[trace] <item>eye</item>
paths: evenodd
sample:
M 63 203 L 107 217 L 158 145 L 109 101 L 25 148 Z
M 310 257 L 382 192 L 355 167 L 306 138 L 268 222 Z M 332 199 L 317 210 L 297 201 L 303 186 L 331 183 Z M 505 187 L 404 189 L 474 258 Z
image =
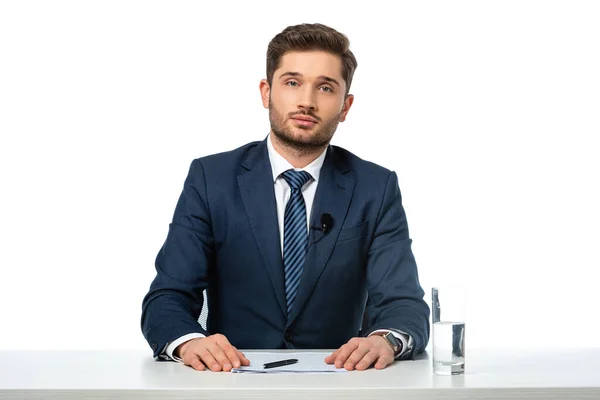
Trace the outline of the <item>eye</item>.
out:
M 286 85 L 294 87 L 299 85 L 298 84 L 296 81 L 295 81 L 290 81 L 286 82 Z
M 333 89 L 331 87 L 327 86 L 324 86 L 320 88 L 324 90 L 327 92 L 333 92 Z

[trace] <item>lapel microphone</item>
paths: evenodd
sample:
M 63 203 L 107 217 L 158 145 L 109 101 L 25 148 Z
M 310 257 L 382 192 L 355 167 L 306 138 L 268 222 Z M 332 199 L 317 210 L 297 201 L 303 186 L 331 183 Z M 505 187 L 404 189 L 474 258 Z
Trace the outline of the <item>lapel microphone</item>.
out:
M 323 213 L 320 218 L 320 222 L 321 226 L 319 227 L 315 227 L 311 226 L 310 229 L 313 230 L 322 231 L 323 233 L 319 235 L 312 241 L 308 244 L 307 249 L 321 239 L 331 230 L 333 223 L 333 219 L 330 213 Z
M 320 222 L 321 226 L 319 227 L 311 227 L 311 229 L 316 230 L 323 231 L 323 235 L 324 235 L 329 232 L 331 228 L 333 223 L 333 219 L 330 213 L 323 213 L 320 218 Z

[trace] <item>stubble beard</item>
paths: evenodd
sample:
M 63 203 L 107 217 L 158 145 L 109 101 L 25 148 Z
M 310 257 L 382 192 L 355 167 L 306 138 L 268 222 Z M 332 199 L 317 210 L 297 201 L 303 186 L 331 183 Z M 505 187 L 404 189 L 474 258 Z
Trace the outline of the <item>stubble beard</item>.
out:
M 338 126 L 341 113 L 324 122 L 320 120 L 314 115 L 310 113 L 295 113 L 294 115 L 302 114 L 311 116 L 319 121 L 316 128 L 311 135 L 300 135 L 294 134 L 293 129 L 308 130 L 315 129 L 301 126 L 291 127 L 286 124 L 286 119 L 275 107 L 270 101 L 269 110 L 269 117 L 272 132 L 283 145 L 302 155 L 310 154 L 323 149 L 329 144 Z

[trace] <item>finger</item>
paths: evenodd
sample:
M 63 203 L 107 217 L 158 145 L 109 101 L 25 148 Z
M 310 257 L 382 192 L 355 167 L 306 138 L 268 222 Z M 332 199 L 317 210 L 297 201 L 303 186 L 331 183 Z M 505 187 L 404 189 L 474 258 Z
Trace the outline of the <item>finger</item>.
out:
M 208 347 L 208 349 L 216 361 L 219 365 L 219 369 L 227 372 L 231 370 L 232 368 L 231 362 L 223 350 L 216 344 Z
M 355 347 L 352 347 L 347 344 L 340 348 L 340 352 L 336 358 L 334 362 L 336 368 L 342 368 L 348 359 L 355 349 Z
M 361 361 L 364 357 L 369 351 L 371 347 L 369 346 L 363 341 L 363 344 L 359 345 L 350 355 L 344 364 L 344 368 L 348 370 L 353 370 L 356 364 Z
M 204 364 L 202 363 L 197 355 L 194 355 L 190 361 L 188 365 L 192 367 L 194 369 L 200 371 L 204 371 L 206 368 Z
M 337 356 L 334 363 L 335 363 L 336 368 L 342 368 L 346 362 L 349 356 L 358 348 L 360 341 L 358 338 L 353 338 L 346 344 L 341 347 Z
M 379 353 L 378 353 L 372 349 L 365 354 L 361 360 L 357 362 L 355 366 L 356 370 L 364 370 L 370 367 L 379 357 Z
M 238 358 L 238 353 L 237 349 L 228 342 L 226 338 L 222 341 L 218 341 L 217 343 L 224 353 L 227 359 L 225 365 L 223 365 L 223 371 L 230 371 L 232 367 L 237 368 L 241 366 L 241 361 L 239 357 Z
M 389 355 L 390 354 L 382 354 L 378 359 L 376 363 L 375 364 L 375 368 L 378 369 L 383 369 L 388 365 L 394 362 L 394 357 Z
M 240 359 L 241 363 L 241 365 L 247 366 L 250 365 L 250 360 L 246 357 L 244 353 L 236 349 L 236 350 L 238 354 L 238 358 Z
M 340 351 L 340 349 L 338 349 L 324 359 L 327 364 L 333 364 L 335 361 Z
M 201 360 L 205 365 L 207 367 L 212 371 L 215 372 L 221 371 L 221 365 L 217 362 L 208 348 L 204 348 L 199 354 Z

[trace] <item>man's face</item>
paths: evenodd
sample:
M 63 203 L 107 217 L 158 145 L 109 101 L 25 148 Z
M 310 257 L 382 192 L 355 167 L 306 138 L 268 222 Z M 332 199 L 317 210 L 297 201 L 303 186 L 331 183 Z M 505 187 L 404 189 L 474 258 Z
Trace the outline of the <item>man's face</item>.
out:
M 341 59 L 337 56 L 321 51 L 308 51 L 306 52 L 288 52 L 282 57 L 279 68 L 274 72 L 271 87 L 266 80 L 261 81 L 261 91 L 264 107 L 268 108 L 271 128 L 274 135 L 285 144 L 299 151 L 310 152 L 324 147 L 331 141 L 339 122 L 343 122 L 353 100 L 353 95 L 345 96 L 346 84 L 341 74 L 342 68 Z

